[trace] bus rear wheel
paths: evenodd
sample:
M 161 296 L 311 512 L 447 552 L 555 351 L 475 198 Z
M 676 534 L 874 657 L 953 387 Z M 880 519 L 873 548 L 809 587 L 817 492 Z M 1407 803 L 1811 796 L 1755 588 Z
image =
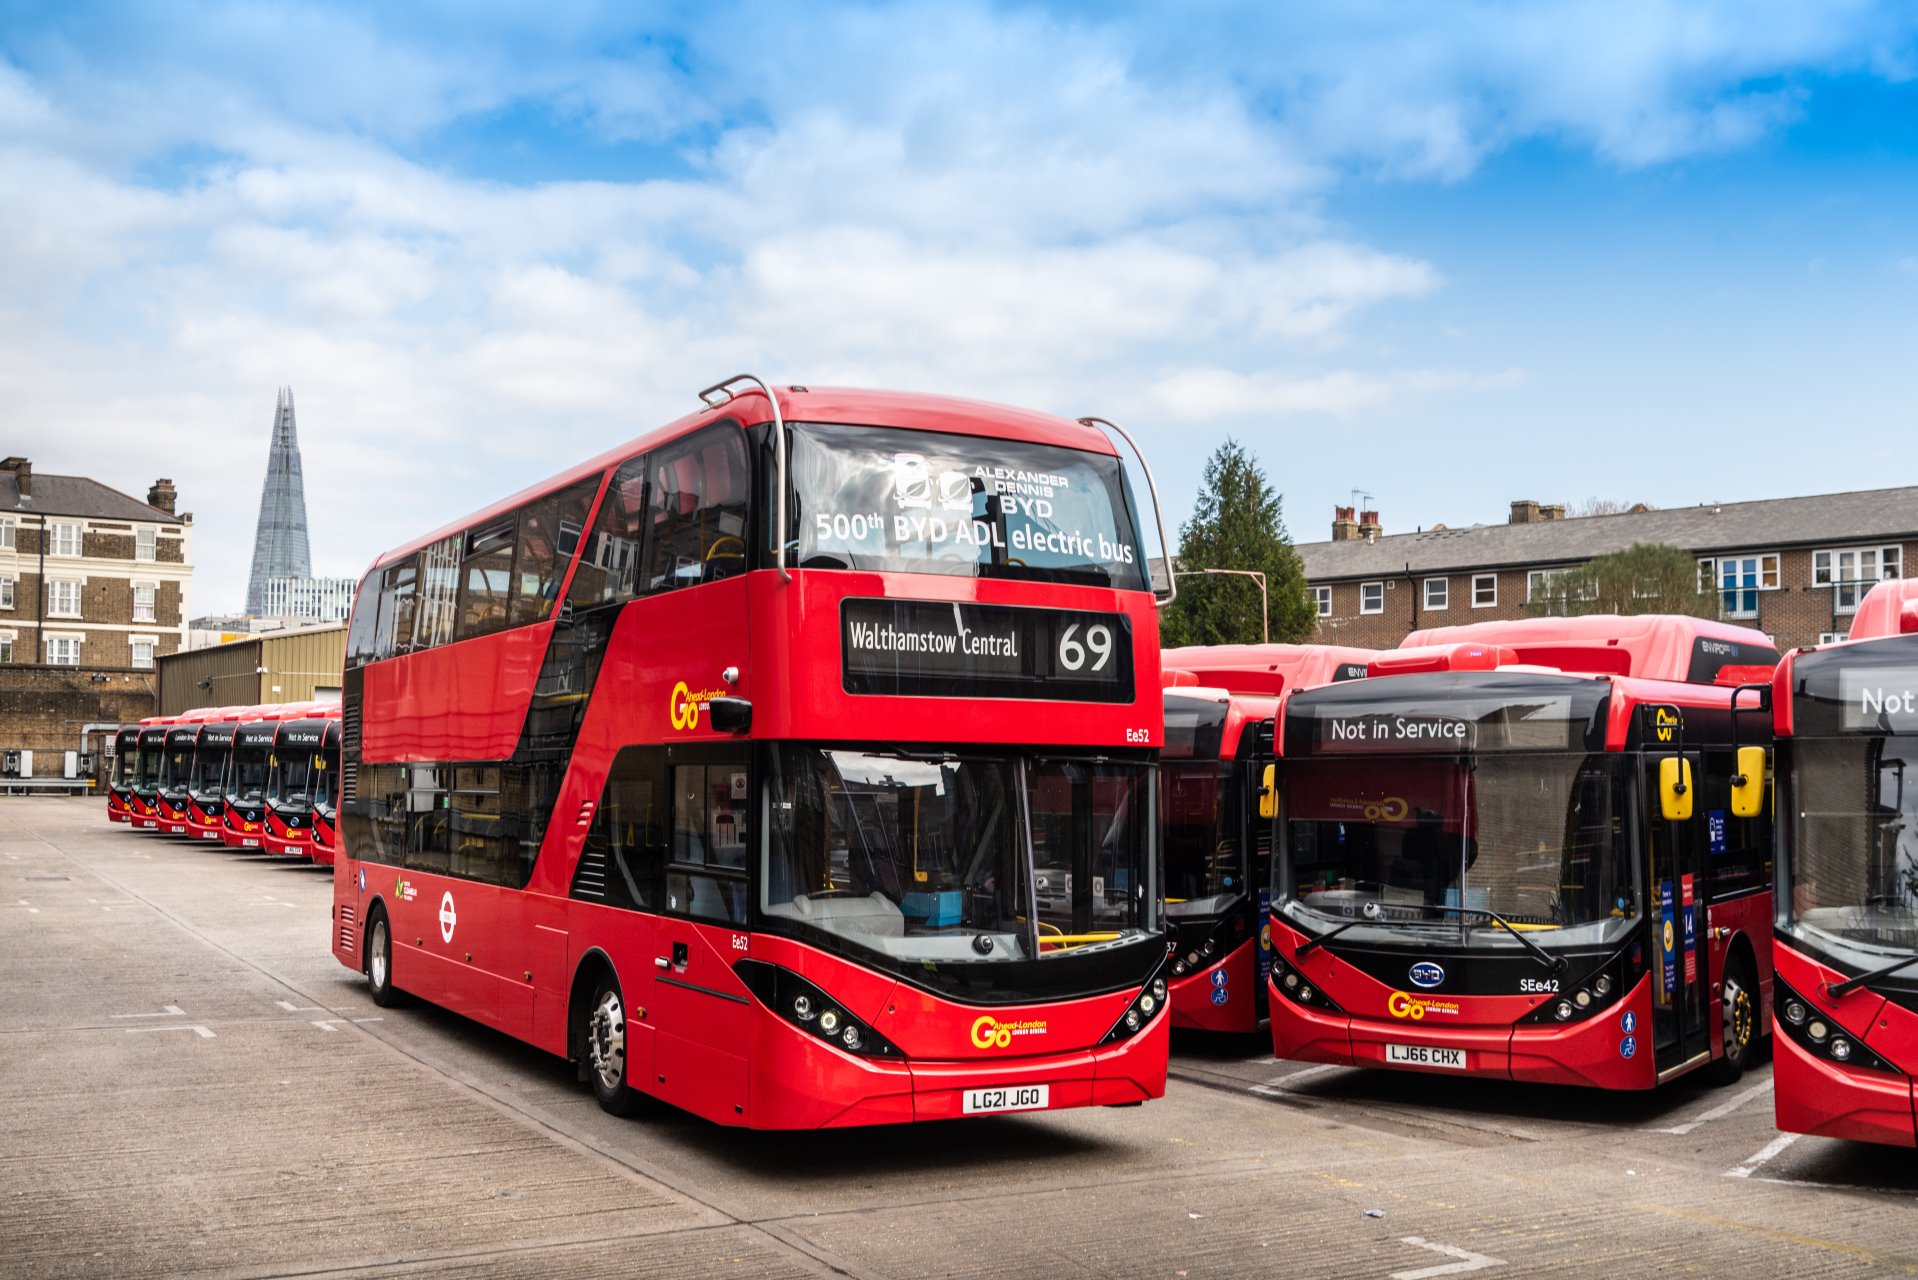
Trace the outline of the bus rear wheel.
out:
M 385 911 L 375 911 L 368 933 L 366 968 L 371 998 L 378 1007 L 392 1007 L 399 1002 L 401 994 L 392 982 L 392 948 L 390 927 Z
M 599 981 L 586 1017 L 582 1050 L 587 1069 L 586 1073 L 599 1105 L 610 1114 L 625 1117 L 637 1113 L 643 1105 L 644 1097 L 627 1084 L 628 1050 L 627 1011 L 616 976 L 608 972 Z
M 1717 1084 L 1728 1085 L 1739 1080 L 1758 1052 L 1758 1003 L 1756 983 L 1751 977 L 1749 964 L 1741 957 L 1733 960 L 1727 970 L 1722 990 L 1723 1038 L 1724 1054 L 1710 1069 L 1710 1078 Z

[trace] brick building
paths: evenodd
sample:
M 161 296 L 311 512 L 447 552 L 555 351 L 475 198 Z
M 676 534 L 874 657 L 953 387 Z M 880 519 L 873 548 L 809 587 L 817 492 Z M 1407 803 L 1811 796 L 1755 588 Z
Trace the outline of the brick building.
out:
M 1720 594 L 1720 618 L 1765 631 L 1783 648 L 1842 637 L 1864 592 L 1881 578 L 1899 577 L 1918 549 L 1918 487 L 1903 488 L 1569 518 L 1563 506 L 1513 501 L 1507 523 L 1387 535 L 1376 512 L 1336 507 L 1331 541 L 1297 546 L 1319 614 L 1319 640 L 1365 647 L 1392 647 L 1416 628 L 1525 616 L 1529 596 L 1544 578 L 1642 542 L 1684 547 L 1699 559 L 1700 582 Z
M 89 478 L 35 473 L 28 458 L 0 459 L 0 751 L 33 750 L 35 776 L 60 777 L 66 751 L 79 750 L 83 725 L 154 714 L 156 658 L 183 647 L 191 576 L 191 514 L 175 514 L 176 491 L 169 479 L 158 480 L 143 502 Z

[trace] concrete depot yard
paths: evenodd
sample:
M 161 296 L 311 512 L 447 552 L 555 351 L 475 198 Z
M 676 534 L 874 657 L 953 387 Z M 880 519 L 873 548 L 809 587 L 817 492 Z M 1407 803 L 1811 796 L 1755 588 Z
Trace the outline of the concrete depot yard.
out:
M 1176 1039 L 1169 1096 L 1143 1107 L 820 1134 L 754 1134 L 722 1129 L 670 1111 L 624 1122 L 602 1114 L 567 1064 L 429 1006 L 380 1010 L 326 949 L 331 879 L 321 870 L 109 826 L 101 800 L 0 799 L 0 1084 L 6 1107 L 0 1158 L 0 1272 L 8 1276 L 1034 1276 L 1354 1276 L 1732 1274 L 1751 1276 L 1918 1274 L 1918 1155 L 1775 1132 L 1767 1066 L 1722 1091 L 1683 1083 L 1649 1095 L 1618 1095 L 1274 1062 L 1256 1040 Z

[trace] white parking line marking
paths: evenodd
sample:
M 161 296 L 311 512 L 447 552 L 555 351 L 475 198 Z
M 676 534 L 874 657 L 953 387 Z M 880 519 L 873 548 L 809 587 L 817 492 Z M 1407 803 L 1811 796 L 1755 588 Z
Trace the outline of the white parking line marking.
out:
M 284 1000 L 280 1000 L 275 1002 L 279 1007 L 288 1012 L 312 1011 L 322 1008 L 319 1006 L 296 1006 L 289 1002 Z
M 322 1020 L 314 1020 L 309 1024 L 327 1032 L 337 1032 L 338 1025 L 350 1022 L 356 1025 L 383 1021 L 383 1017 L 375 1016 L 349 1019 L 343 1018 L 337 1018 Z
M 1506 1264 L 1503 1260 L 1456 1247 L 1432 1242 L 1416 1236 L 1400 1238 L 1400 1243 L 1425 1249 L 1461 1260 L 1451 1263 L 1393 1273 L 1390 1280 L 1429 1280 L 1433 1277 L 1461 1274 Z
M 333 1025 L 331 1020 L 314 1020 L 310 1025 L 314 1026 L 325 1032 L 332 1033 L 336 1032 L 337 1028 Z
M 201 1025 L 172 1024 L 165 1026 L 155 1026 L 123 1029 L 128 1033 L 157 1032 L 185 1030 L 191 1030 L 203 1038 L 216 1038 L 215 1033 L 210 1029 Z
M 1272 1078 L 1263 1084 L 1248 1087 L 1248 1091 L 1264 1096 L 1273 1097 L 1286 1097 L 1290 1090 L 1285 1087 L 1302 1080 L 1345 1068 L 1337 1064 L 1319 1064 L 1282 1076 Z
M 138 1013 L 109 1015 L 115 1019 L 150 1018 L 184 1016 L 185 1011 L 178 1006 L 168 1005 L 162 1007 L 162 1011 L 157 1013 Z
M 32 907 L 27 899 L 18 899 L 16 904 L 18 908 L 23 908 L 30 914 L 39 914 L 38 908 Z
M 1684 1136 L 1702 1125 L 1722 1118 L 1752 1099 L 1771 1090 L 1773 1082 L 1767 1081 L 1734 1097 L 1729 1101 L 1702 1114 L 1690 1121 L 1671 1127 L 1655 1128 L 1650 1131 Z
M 1780 1135 L 1754 1155 L 1750 1157 L 1737 1168 L 1728 1171 L 1724 1176 L 1730 1177 L 1749 1178 L 1754 1170 L 1771 1160 L 1799 1139 L 1802 1135 L 1794 1133 L 1785 1133 Z

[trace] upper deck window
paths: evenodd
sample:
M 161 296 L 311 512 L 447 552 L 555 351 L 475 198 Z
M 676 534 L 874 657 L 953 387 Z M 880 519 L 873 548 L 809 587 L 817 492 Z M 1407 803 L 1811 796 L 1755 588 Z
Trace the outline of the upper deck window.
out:
M 791 438 L 792 530 L 798 568 L 855 569 L 1039 580 L 1135 590 L 1148 590 L 1133 506 L 1116 456 L 1009 440 L 886 428 L 795 423 Z

